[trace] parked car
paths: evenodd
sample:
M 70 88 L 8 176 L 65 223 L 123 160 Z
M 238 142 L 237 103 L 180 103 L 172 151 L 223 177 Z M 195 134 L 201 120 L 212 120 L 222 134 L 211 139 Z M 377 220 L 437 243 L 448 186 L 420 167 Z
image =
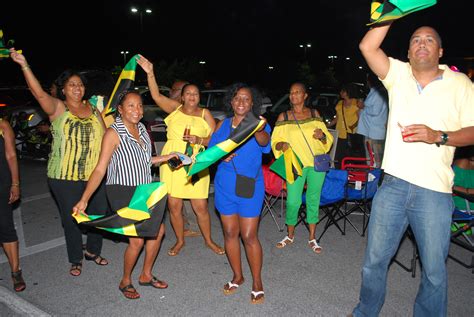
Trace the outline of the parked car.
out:
M 146 123 L 152 124 L 162 122 L 167 115 L 161 108 L 156 105 L 147 86 L 136 86 L 135 89 L 139 92 L 142 97 L 143 101 L 143 110 L 144 108 L 143 121 Z M 170 88 L 163 86 L 159 86 L 160 93 L 166 96 L 169 96 Z
M 318 94 L 311 94 L 306 100 L 306 106 L 310 108 L 315 109 L 319 112 L 324 122 L 327 124 L 334 118 L 336 114 L 335 107 L 339 99 L 339 95 L 335 93 L 320 93 Z M 286 93 L 270 108 L 266 112 L 265 116 L 270 125 L 274 127 L 276 121 L 280 113 L 289 110 L 291 107 L 288 93 Z
M 0 109 L 3 113 L 2 116 L 8 117 L 13 128 L 19 124 L 18 119 L 25 120 L 24 124 L 29 128 L 33 127 L 42 121 L 48 119 L 48 118 L 35 99 L 28 88 L 24 86 L 17 86 L 13 87 L 6 87 L 0 88 Z

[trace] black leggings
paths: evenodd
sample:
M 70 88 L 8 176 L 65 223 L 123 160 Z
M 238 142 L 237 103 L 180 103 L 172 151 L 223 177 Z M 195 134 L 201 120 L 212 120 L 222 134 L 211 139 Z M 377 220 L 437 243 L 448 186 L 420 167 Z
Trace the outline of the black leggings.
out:
M 0 243 L 6 243 L 18 241 L 18 239 L 15 228 L 13 220 L 13 212 L 12 205 L 8 203 L 10 195 L 10 186 L 2 186 L 0 189 Z
M 80 227 L 72 216 L 72 208 L 80 199 L 87 184 L 85 181 L 76 181 L 60 180 L 48 178 L 48 183 L 58 205 L 65 234 L 69 263 L 80 263 L 83 257 L 82 244 L 82 231 L 86 227 Z M 107 211 L 108 207 L 105 191 L 105 186 L 103 181 L 89 201 L 86 213 L 93 215 L 105 215 Z M 86 249 L 89 254 L 100 255 L 102 247 L 102 234 L 96 229 L 87 228 L 87 240 Z

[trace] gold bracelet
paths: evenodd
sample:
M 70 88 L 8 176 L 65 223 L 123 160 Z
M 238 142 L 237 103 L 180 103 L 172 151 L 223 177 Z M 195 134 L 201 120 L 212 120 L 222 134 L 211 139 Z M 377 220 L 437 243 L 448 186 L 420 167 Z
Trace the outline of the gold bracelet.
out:
M 26 70 L 30 69 L 30 66 L 28 65 L 24 65 L 26 66 L 21 67 L 22 71 L 26 71 Z
M 12 187 L 15 186 L 19 187 L 20 185 L 20 183 L 18 182 L 16 183 L 12 183 L 11 185 Z

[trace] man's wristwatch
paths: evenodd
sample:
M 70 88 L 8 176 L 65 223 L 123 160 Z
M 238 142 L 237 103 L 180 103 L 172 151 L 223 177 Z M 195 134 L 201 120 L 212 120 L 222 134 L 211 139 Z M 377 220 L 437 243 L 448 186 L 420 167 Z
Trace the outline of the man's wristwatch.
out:
M 449 138 L 448 134 L 444 132 L 440 131 L 441 133 L 441 141 L 439 142 L 434 143 L 439 147 L 440 145 L 444 145 L 448 142 Z

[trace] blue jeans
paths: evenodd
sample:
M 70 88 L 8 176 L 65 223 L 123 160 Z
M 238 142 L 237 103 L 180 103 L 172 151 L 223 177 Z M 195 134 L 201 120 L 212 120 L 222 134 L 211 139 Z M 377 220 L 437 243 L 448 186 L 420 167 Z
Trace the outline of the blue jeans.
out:
M 388 266 L 398 248 L 402 237 L 409 223 L 412 229 L 419 251 L 422 268 L 421 282 L 415 302 L 414 309 L 414 316 L 447 316 L 447 281 L 446 262 L 450 241 L 450 228 L 453 206 L 451 194 L 432 191 L 412 184 L 390 175 L 386 174 L 382 185 L 374 197 L 368 230 L 368 241 L 362 273 L 362 282 L 359 303 L 353 312 L 353 316 L 377 316 L 381 310 L 385 297 Z

